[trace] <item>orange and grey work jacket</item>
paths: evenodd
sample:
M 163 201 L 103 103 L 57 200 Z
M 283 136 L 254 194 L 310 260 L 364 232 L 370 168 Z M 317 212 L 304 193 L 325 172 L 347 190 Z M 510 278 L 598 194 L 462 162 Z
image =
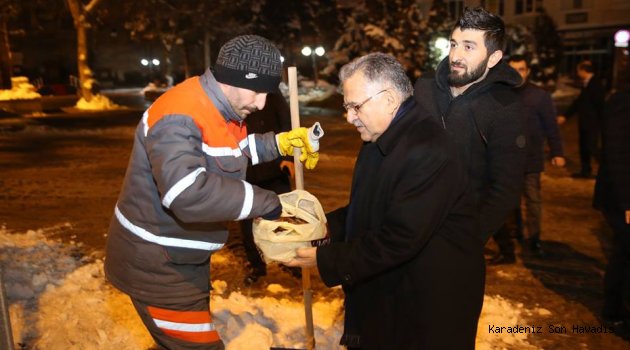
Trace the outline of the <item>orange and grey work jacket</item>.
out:
M 279 157 L 274 132 L 248 135 L 240 117 L 234 112 L 209 70 L 201 76 L 191 78 L 167 91 L 146 111 L 136 130 L 133 149 L 123 185 L 109 229 L 105 265 L 107 277 L 116 287 L 133 297 L 151 304 L 185 302 L 209 297 L 209 256 L 222 247 L 227 239 L 227 222 L 261 216 L 280 205 L 276 194 L 245 182 L 245 173 L 249 160 L 254 164 L 273 160 Z

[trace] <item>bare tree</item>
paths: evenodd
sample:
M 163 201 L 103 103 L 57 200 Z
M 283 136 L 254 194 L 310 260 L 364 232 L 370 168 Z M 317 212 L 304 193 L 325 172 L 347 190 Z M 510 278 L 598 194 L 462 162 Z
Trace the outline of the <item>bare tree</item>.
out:
M 84 100 L 90 102 L 93 96 L 92 88 L 94 83 L 93 73 L 88 64 L 88 37 L 87 32 L 90 27 L 89 16 L 99 4 L 102 0 L 91 0 L 85 5 L 82 0 L 66 0 L 67 5 L 72 15 L 73 21 L 77 34 L 77 64 L 80 86 L 80 93 Z
M 176 48 L 181 49 L 185 59 L 184 66 L 184 72 L 187 77 L 192 73 L 192 63 L 197 58 L 207 67 L 210 63 L 211 46 L 224 39 L 235 35 L 250 32 L 253 27 L 252 22 L 260 8 L 262 0 L 229 0 L 199 1 L 147 0 L 123 2 L 123 12 L 131 15 L 124 17 L 124 24 L 125 28 L 133 39 L 142 40 L 156 40 L 162 44 L 166 58 L 166 74 L 171 75 L 170 59 Z M 201 47 L 200 57 L 195 56 Z
M 11 52 L 8 23 L 10 19 L 18 13 L 18 6 L 15 1 L 7 0 L 1 0 L 0 3 L 0 88 L 6 89 L 11 88 Z

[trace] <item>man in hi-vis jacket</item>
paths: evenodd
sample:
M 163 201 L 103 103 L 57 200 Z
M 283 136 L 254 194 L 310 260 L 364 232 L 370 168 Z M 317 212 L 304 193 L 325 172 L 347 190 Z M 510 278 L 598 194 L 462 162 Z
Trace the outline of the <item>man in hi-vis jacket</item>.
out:
M 264 107 L 267 93 L 278 90 L 282 66 L 278 49 L 266 39 L 255 35 L 243 35 L 230 40 L 220 50 L 214 70 L 186 80 L 168 91 L 155 101 L 144 114 L 136 130 L 133 149 L 123 185 L 108 232 L 105 268 L 107 278 L 116 287 L 130 296 L 138 314 L 158 345 L 167 349 L 223 349 L 224 345 L 215 329 L 209 309 L 210 278 L 209 269 L 210 255 L 224 245 L 228 237 L 227 222 L 257 217 L 274 220 L 280 216 L 281 206 L 276 193 L 252 185 L 244 181 L 247 165 L 270 161 L 293 152 L 293 147 L 301 147 L 306 168 L 314 168 L 319 156 L 309 144 L 306 127 L 283 133 L 248 134 L 243 120 L 251 113 Z

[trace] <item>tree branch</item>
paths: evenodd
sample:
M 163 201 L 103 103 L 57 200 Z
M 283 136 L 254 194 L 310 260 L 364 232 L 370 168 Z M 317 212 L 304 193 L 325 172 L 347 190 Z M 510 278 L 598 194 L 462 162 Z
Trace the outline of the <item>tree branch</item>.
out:
M 91 0 L 84 8 L 84 13 L 89 13 L 103 0 Z

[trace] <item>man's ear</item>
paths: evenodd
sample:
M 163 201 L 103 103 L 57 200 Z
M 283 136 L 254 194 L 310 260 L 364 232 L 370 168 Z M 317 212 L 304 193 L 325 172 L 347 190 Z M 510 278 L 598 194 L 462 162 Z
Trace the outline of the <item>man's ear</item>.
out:
M 496 50 L 489 56 L 488 63 L 488 68 L 492 68 L 502 60 L 503 54 L 502 50 Z
M 386 92 L 386 99 L 389 113 L 393 115 L 395 111 L 399 106 L 398 96 L 391 89 Z

